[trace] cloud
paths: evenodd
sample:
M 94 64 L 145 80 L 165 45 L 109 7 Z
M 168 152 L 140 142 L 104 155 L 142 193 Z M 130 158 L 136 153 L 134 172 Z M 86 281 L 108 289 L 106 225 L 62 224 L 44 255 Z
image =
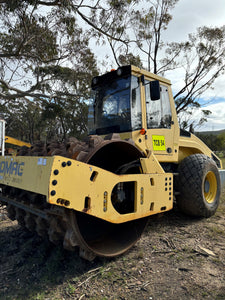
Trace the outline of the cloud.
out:
M 195 32 L 197 27 L 204 26 L 220 26 L 224 25 L 225 0 L 216 0 L 212 1 L 200 0 L 180 0 L 175 7 L 171 12 L 173 19 L 169 24 L 168 29 L 165 33 L 164 38 L 169 41 L 181 41 L 186 40 L 188 34 Z
M 222 75 L 216 79 L 214 85 L 213 84 L 213 88 L 214 89 L 210 88 L 204 93 L 203 98 L 207 101 L 211 99 L 211 100 L 215 99 L 215 100 L 219 98 L 223 98 L 225 99 L 224 87 L 225 77 L 224 75 Z
M 218 130 L 225 129 L 225 99 L 224 99 L 219 102 L 204 106 L 203 108 L 211 111 L 212 113 L 209 115 L 208 120 L 207 122 L 203 124 L 203 125 L 199 130 L 199 131 Z M 200 114 L 200 112 L 196 112 L 196 113 L 193 118 L 197 118 Z

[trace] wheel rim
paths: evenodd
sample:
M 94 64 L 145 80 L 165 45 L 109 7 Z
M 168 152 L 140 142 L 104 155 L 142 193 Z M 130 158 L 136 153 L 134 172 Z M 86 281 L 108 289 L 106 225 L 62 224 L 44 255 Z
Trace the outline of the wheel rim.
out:
M 210 171 L 211 172 L 208 172 L 205 178 L 204 187 L 204 196 L 207 203 L 213 203 L 215 199 L 217 192 L 217 180 L 215 175 L 214 172 Z

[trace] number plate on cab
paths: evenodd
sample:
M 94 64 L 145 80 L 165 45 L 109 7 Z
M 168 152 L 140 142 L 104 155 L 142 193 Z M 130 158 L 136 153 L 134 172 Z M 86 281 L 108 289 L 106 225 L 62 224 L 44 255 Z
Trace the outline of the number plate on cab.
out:
M 161 135 L 152 135 L 153 150 L 156 151 L 165 151 L 166 149 L 165 141 L 165 137 Z

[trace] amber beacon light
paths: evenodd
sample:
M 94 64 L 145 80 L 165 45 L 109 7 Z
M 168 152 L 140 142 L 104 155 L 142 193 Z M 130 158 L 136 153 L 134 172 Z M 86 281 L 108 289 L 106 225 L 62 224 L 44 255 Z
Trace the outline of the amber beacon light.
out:
M 142 128 L 140 131 L 141 136 L 142 135 L 145 135 L 146 133 L 146 129 Z

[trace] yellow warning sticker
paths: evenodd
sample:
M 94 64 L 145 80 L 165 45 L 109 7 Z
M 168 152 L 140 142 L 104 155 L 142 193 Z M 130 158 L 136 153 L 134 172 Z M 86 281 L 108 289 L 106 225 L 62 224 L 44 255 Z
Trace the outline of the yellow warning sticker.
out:
M 165 141 L 165 137 L 160 135 L 152 135 L 153 149 L 155 151 L 165 151 L 166 149 Z

